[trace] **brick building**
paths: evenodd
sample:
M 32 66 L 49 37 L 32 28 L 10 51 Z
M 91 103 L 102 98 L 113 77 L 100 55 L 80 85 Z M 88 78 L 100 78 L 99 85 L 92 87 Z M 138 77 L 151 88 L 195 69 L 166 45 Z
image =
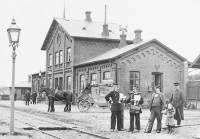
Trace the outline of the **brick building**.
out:
M 29 75 L 28 80 L 31 84 L 31 90 L 32 94 L 34 92 L 39 92 L 40 87 L 43 85 L 45 86 L 46 84 L 46 72 L 42 71 L 40 71 L 40 72 Z
M 54 19 L 47 34 L 41 49 L 46 51 L 46 86 L 52 88 L 57 88 L 70 90 L 77 94 L 79 92 L 84 88 L 87 82 L 97 85 L 93 89 L 94 95 L 100 96 L 104 96 L 106 92 L 104 88 L 100 87 L 100 84 L 104 84 L 105 82 L 118 83 L 123 93 L 128 93 L 133 86 L 137 87 L 139 91 L 146 93 L 152 90 L 153 86 L 157 85 L 161 85 L 161 90 L 167 94 L 169 92 L 173 89 L 173 84 L 176 80 L 181 82 L 181 87 L 185 90 L 185 83 L 187 80 L 187 60 L 163 44 L 159 40 L 154 39 L 143 41 L 141 37 L 141 30 L 135 30 L 135 39 L 134 35 L 128 32 L 125 35 L 125 29 L 120 29 L 119 25 L 92 21 L 91 12 L 86 12 L 85 20 L 68 20 L 61 18 Z M 104 91 L 104 94 L 100 93 Z

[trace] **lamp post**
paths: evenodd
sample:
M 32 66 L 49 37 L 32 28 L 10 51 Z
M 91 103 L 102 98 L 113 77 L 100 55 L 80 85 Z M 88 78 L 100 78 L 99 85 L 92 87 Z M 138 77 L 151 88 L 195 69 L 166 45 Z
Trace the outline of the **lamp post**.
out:
M 15 51 L 18 46 L 19 38 L 21 29 L 16 25 L 15 19 L 13 19 L 9 28 L 7 29 L 9 41 L 9 46 L 13 47 L 12 48 L 12 90 L 10 94 L 10 100 L 11 104 L 10 113 L 10 134 L 14 134 L 14 101 L 15 85 L 15 65 L 16 53 Z

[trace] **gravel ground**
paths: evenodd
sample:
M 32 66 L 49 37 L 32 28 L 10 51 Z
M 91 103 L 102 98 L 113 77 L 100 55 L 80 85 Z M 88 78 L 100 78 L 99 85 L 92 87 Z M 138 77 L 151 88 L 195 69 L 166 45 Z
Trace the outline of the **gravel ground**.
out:
M 83 113 L 79 112 L 76 106 L 72 106 L 72 112 L 70 113 L 63 112 L 64 105 L 55 105 L 56 112 L 52 113 L 47 113 L 47 104 L 39 104 L 27 106 L 24 105 L 24 102 L 20 101 L 16 101 L 15 104 L 16 108 L 41 117 L 47 117 L 44 119 L 51 119 L 67 124 L 67 126 L 98 134 L 111 138 L 116 139 L 128 138 L 143 139 L 161 139 L 159 138 L 166 139 L 200 139 L 200 111 L 184 110 L 185 115 L 185 119 L 182 123 L 183 127 L 176 128 L 173 134 L 167 134 L 167 131 L 163 129 L 160 134 L 155 133 L 156 120 L 154 124 L 154 129 L 151 134 L 144 134 L 144 129 L 147 123 L 150 114 L 149 110 L 143 110 L 143 113 L 141 115 L 141 131 L 138 133 L 129 133 L 125 131 L 120 132 L 114 131 L 116 132 L 110 132 L 110 111 L 108 108 L 102 109 L 104 108 L 93 107 L 87 112 Z M 8 122 L 9 112 L 2 114 L 4 112 L 1 110 L 2 115 L 0 118 L 0 129 L 1 127 L 0 133 L 8 132 L 8 123 L 5 122 L 6 117 Z M 124 116 L 124 128 L 127 129 L 129 128 L 129 111 L 125 109 Z M 10 105 L 9 101 L 0 101 L 0 105 L 8 106 Z M 60 131 L 55 134 L 64 135 L 68 139 L 68 134 L 65 135 L 64 131 Z M 78 138 L 82 138 L 80 134 L 71 134 L 75 136 L 71 136 L 69 137 Z M 38 135 L 35 133 L 29 133 L 35 136 L 33 138 L 38 138 L 43 135 Z M 15 116 L 23 120 L 23 117 L 18 116 L 16 111 Z M 165 127 L 165 117 L 163 117 L 163 127 Z M 19 126 L 19 130 L 21 129 L 17 122 L 15 126 Z M 19 136 L 15 136 L 15 139 L 19 137 L 21 139 Z M 39 126 L 42 123 L 38 123 Z M 0 136 L 0 138 L 2 137 L 4 136 Z M 31 117 L 30 120 L 31 122 Z M 41 137 L 44 138 L 46 137 Z

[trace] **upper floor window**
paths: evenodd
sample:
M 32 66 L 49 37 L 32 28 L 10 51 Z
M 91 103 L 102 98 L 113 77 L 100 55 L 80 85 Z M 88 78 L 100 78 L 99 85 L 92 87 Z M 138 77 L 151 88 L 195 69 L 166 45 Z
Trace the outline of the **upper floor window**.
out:
M 111 79 L 111 75 L 110 71 L 107 71 L 103 73 L 103 80 L 107 80 Z
M 61 35 L 59 33 L 57 36 L 57 43 L 59 47 L 61 43 Z
M 49 54 L 49 66 L 52 66 L 53 64 L 53 59 L 52 54 Z
M 97 74 L 96 73 L 92 73 L 91 76 L 91 83 L 92 85 L 97 84 Z
M 136 87 L 139 92 L 140 88 L 140 72 L 138 71 L 130 71 L 130 91 L 132 91 L 133 87 Z
M 58 65 L 59 63 L 59 53 L 57 51 L 55 54 L 55 64 Z
M 71 48 L 67 48 L 67 60 L 68 62 L 71 61 Z
M 62 64 L 63 62 L 63 51 L 60 51 L 59 54 L 59 64 Z

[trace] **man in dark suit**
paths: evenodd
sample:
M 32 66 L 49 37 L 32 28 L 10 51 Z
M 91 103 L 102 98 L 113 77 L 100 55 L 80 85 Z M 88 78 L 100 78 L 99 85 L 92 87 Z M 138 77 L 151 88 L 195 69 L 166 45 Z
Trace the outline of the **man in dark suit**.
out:
M 177 121 L 177 125 L 180 126 L 181 122 L 181 120 L 184 120 L 183 108 L 185 100 L 183 94 L 183 93 L 180 89 L 179 84 L 180 86 L 179 82 L 175 82 L 175 84 L 174 82 L 175 90 L 172 94 L 171 98 L 170 99 L 171 102 L 175 108 L 175 115 L 174 117 Z
M 122 131 L 122 123 L 120 122 L 122 122 L 121 118 L 122 120 L 121 115 L 122 107 L 120 102 L 120 98 L 119 87 L 118 85 L 114 85 L 113 90 L 114 91 L 112 91 L 108 94 L 105 96 L 106 101 L 110 103 L 111 105 L 111 130 L 113 131 L 115 130 L 116 120 L 117 122 L 117 129 L 118 131 Z

